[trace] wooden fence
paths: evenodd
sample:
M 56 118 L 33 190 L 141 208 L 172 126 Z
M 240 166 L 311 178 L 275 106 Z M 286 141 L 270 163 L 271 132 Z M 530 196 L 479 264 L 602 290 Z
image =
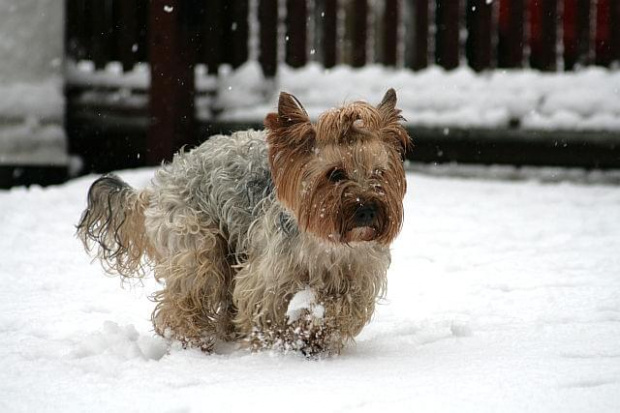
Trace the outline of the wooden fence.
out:
M 373 63 L 418 70 L 436 64 L 449 70 L 466 64 L 477 71 L 496 68 L 533 68 L 545 71 L 572 70 L 578 66 L 595 65 L 610 67 L 620 64 L 620 0 L 266 0 L 66 0 L 66 54 L 71 61 L 91 60 L 98 69 L 113 61 L 121 62 L 124 71 L 130 70 L 139 62 L 150 63 L 151 79 L 149 94 L 148 121 L 143 161 L 153 165 L 170 158 L 175 149 L 192 140 L 197 128 L 194 111 L 194 65 L 205 64 L 210 73 L 217 73 L 222 63 L 237 67 L 251 58 L 257 58 L 267 79 L 276 75 L 280 61 L 296 68 L 317 60 L 327 68 L 343 63 L 358 67 Z M 67 114 L 70 143 L 76 152 L 73 135 L 86 134 L 73 125 L 73 107 L 69 98 Z M 82 144 L 87 150 L 93 145 L 92 140 Z M 125 138 L 125 144 L 137 145 Z M 69 83 L 68 94 L 73 93 Z
M 99 69 L 111 61 L 119 61 L 127 71 L 137 62 L 148 62 L 153 52 L 155 37 L 168 35 L 167 21 L 183 26 L 189 41 L 187 48 L 193 62 L 206 64 L 213 74 L 222 62 L 238 66 L 248 59 L 250 18 L 257 19 L 259 59 L 266 76 L 273 76 L 278 68 L 278 31 L 286 37 L 283 61 L 294 67 L 304 66 L 309 60 L 318 60 L 327 68 L 342 62 L 357 67 L 376 62 L 391 66 L 402 66 L 417 70 L 434 63 L 451 70 L 463 62 L 475 69 L 531 67 L 542 70 L 573 69 L 577 64 L 607 66 L 620 61 L 620 0 L 328 0 L 113 0 L 67 0 L 67 26 L 66 35 L 67 55 L 74 60 L 91 59 Z

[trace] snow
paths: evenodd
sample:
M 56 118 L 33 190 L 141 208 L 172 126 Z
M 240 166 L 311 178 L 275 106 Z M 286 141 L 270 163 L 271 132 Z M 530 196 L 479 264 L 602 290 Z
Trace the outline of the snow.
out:
M 8 84 L 0 71 L 0 164 L 25 165 L 39 165 L 43 164 L 60 165 L 66 165 L 68 161 L 66 136 L 63 127 L 63 122 L 65 101 L 61 76 L 52 74 L 41 80 L 17 81 Z
M 19 1 L 0 1 L 0 84 L 0 164 L 67 164 L 66 141 L 62 127 L 64 113 L 64 101 L 62 68 L 63 58 L 63 49 L 64 11 L 63 3 L 55 0 L 21 0 Z
M 298 70 L 281 64 L 277 77 L 272 81 L 265 81 L 258 62 L 250 61 L 235 70 L 225 65 L 221 67 L 217 78 L 208 75 L 204 66 L 200 65 L 196 68 L 196 82 L 199 93 L 196 103 L 198 118 L 205 120 L 216 119 L 234 121 L 261 121 L 265 115 L 276 107 L 278 91 L 284 90 L 294 94 L 304 105 L 311 117 L 315 118 L 327 108 L 340 105 L 345 101 L 362 100 L 378 102 L 389 87 L 396 88 L 399 98 L 399 105 L 409 125 L 422 127 L 505 128 L 517 122 L 526 129 L 596 130 L 620 131 L 620 71 L 591 66 L 574 72 L 544 73 L 529 69 L 517 70 L 492 70 L 478 74 L 464 66 L 450 72 L 435 66 L 416 72 L 373 65 L 358 69 L 343 65 L 327 70 L 317 63 L 311 63 Z M 117 64 L 109 64 L 105 71 L 94 71 L 89 61 L 68 64 L 68 79 L 73 84 L 145 89 L 149 83 L 148 66 L 141 65 L 131 72 L 122 74 Z M 210 91 L 217 91 L 215 102 Z
M 62 64 L 64 52 L 64 4 L 55 0 L 21 0 L 17 1 L 0 1 L 0 67 L 0 84 L 23 83 L 36 83 L 47 80 L 51 76 L 60 76 L 62 71 Z
M 166 344 L 162 338 L 154 337 L 141 336 L 133 325 L 120 326 L 116 323 L 107 320 L 103 325 L 102 331 L 97 331 L 82 340 L 75 348 L 70 355 L 76 358 L 83 358 L 105 354 L 118 357 L 127 360 L 137 358 L 159 360 L 165 355 L 167 351 Z
M 37 82 L 16 82 L 8 84 L 3 84 L 0 81 L 0 119 L 22 119 L 26 117 L 35 117 L 40 120 L 45 121 L 53 121 L 57 122 L 62 121 L 64 110 L 63 80 L 58 76 L 52 76 L 44 80 Z
M 29 117 L 21 121 L 0 127 L 0 164 L 25 165 L 66 165 L 69 161 L 66 148 L 66 142 L 64 130 L 61 125 L 54 123 L 43 125 L 37 117 Z
M 316 303 L 316 293 L 309 287 L 307 287 L 303 290 L 301 290 L 292 297 L 287 308 L 286 316 L 288 317 L 288 322 L 289 324 L 299 320 L 305 310 L 308 310 L 312 316 L 317 319 L 323 318 L 324 314 L 324 306 Z
M 316 117 L 329 106 L 336 106 L 344 101 L 363 100 L 379 102 L 387 89 L 392 87 L 397 90 L 400 107 L 410 126 L 439 127 L 508 127 L 512 121 L 518 121 L 527 129 L 620 130 L 620 72 L 592 67 L 575 72 L 542 73 L 532 70 L 497 70 L 479 74 L 464 66 L 450 72 L 436 66 L 417 72 L 406 70 L 396 70 L 378 65 L 369 65 L 358 70 L 344 65 L 327 70 L 314 62 L 300 69 L 281 66 L 278 81 L 279 89 L 293 93 L 304 105 L 312 117 Z M 266 104 L 256 106 L 254 102 L 247 103 L 233 95 L 232 104 L 228 104 L 227 88 L 221 88 L 219 97 L 225 101 L 223 119 L 241 120 L 260 119 L 259 115 L 274 109 L 277 97 L 273 96 Z M 234 87 L 237 96 L 258 96 L 248 85 L 261 85 L 260 74 L 257 63 L 249 62 L 220 82 Z
M 130 72 L 123 73 L 121 64 L 117 62 L 112 62 L 107 64 L 104 70 L 96 70 L 93 61 L 81 61 L 76 63 L 69 61 L 66 65 L 65 74 L 67 78 L 72 85 L 86 87 L 98 87 L 147 89 L 150 83 L 150 69 L 148 65 L 143 63 L 137 63 Z
M 90 261 L 73 235 L 93 175 L 60 186 L 0 191 L 0 281 L 0 411 L 150 411 L 285 411 L 316 412 L 369 411 L 498 412 L 618 412 L 620 406 L 620 187 L 567 181 L 540 182 L 533 169 L 520 180 L 499 180 L 470 173 L 469 178 L 409 172 L 404 229 L 394 246 L 387 299 L 378 306 L 375 318 L 341 356 L 312 361 L 293 354 L 264 353 L 252 354 L 228 344 L 209 356 L 193 350 L 183 350 L 154 335 L 149 317 L 154 305 L 147 297 L 157 288 L 153 280 L 122 289 L 118 278 L 105 276 L 99 265 Z M 145 186 L 152 177 L 152 169 L 120 172 L 134 186 Z M 566 171 L 563 176 L 582 175 Z
M 67 163 L 66 137 L 63 127 L 64 106 L 63 81 L 59 76 L 51 76 L 44 80 L 35 82 L 17 82 L 4 85 L 0 76 L 0 164 L 11 164 L 15 165 L 26 164 L 45 164 L 62 165 Z

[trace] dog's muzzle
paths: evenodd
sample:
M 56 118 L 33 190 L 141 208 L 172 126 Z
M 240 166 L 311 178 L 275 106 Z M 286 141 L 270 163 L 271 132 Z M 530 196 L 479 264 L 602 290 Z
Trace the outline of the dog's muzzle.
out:
M 348 242 L 357 241 L 371 241 L 378 237 L 377 223 L 378 213 L 379 213 L 377 205 L 372 203 L 370 204 L 360 204 L 355 211 L 353 217 L 352 228 L 347 232 L 346 237 Z
M 358 208 L 355 213 L 354 218 L 355 227 L 364 227 L 373 225 L 376 218 L 377 213 L 377 209 L 376 205 L 373 204 L 369 205 L 363 205 Z

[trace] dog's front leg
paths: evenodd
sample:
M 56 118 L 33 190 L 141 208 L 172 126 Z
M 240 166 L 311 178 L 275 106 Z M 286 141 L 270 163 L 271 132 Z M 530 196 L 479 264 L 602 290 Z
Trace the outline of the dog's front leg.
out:
M 342 347 L 339 333 L 332 317 L 326 317 L 324 302 L 320 301 L 320 294 L 310 287 L 306 287 L 305 289 L 297 292 L 289 302 L 286 314 L 286 327 L 283 339 L 287 348 L 300 351 L 307 357 L 313 357 L 322 353 L 338 353 Z
M 356 336 L 369 321 L 374 311 L 375 303 L 375 297 L 369 294 L 353 293 L 338 293 L 318 291 L 308 287 L 295 294 L 289 303 L 286 318 L 292 347 L 299 350 L 309 357 L 320 353 L 339 354 L 345 344 Z
M 319 354 L 338 354 L 342 346 L 342 339 L 334 317 L 326 314 L 326 308 L 333 315 L 333 304 L 330 300 L 324 304 L 319 295 L 311 287 L 307 287 L 302 290 L 287 294 L 282 291 L 273 294 L 267 293 L 265 296 L 276 300 L 267 299 L 258 306 L 254 307 L 257 312 L 254 315 L 248 338 L 251 349 L 255 351 L 266 349 L 272 349 L 286 352 L 291 351 L 303 353 L 306 357 L 313 357 Z M 238 321 L 243 321 L 244 312 L 240 310 Z M 277 305 L 278 301 L 284 305 Z

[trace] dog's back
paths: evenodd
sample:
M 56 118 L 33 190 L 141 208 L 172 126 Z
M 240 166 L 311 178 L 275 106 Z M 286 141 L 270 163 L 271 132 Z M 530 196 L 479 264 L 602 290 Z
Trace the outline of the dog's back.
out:
M 239 249 L 240 241 L 245 239 L 249 226 L 255 218 L 256 207 L 274 191 L 267 161 L 267 152 L 264 132 L 251 130 L 235 133 L 230 136 L 219 135 L 211 137 L 208 141 L 191 151 L 178 153 L 172 162 L 157 171 L 153 184 L 153 192 L 151 204 L 146 213 L 149 233 L 155 244 L 167 249 L 172 247 L 169 233 L 174 232 L 182 234 L 189 233 L 198 228 L 208 228 L 219 233 L 227 242 L 231 253 L 243 253 Z M 199 226 L 195 228 L 190 228 L 193 223 Z
M 267 161 L 267 152 L 264 132 L 250 130 L 235 133 L 230 136 L 220 135 L 214 136 L 200 146 L 190 151 L 181 151 L 175 155 L 174 160 L 157 171 L 152 188 L 139 191 L 134 189 L 115 175 L 107 175 L 95 181 L 89 190 L 88 205 L 78 225 L 78 235 L 88 251 L 96 249 L 95 255 L 100 258 L 107 272 L 116 272 L 125 277 L 134 277 L 143 274 L 142 257 L 153 259 L 155 253 L 166 255 L 179 247 L 178 243 L 192 243 L 191 234 L 201 228 L 209 228 L 220 233 L 226 240 L 231 253 L 242 254 L 238 249 L 255 217 L 257 206 L 274 192 Z

